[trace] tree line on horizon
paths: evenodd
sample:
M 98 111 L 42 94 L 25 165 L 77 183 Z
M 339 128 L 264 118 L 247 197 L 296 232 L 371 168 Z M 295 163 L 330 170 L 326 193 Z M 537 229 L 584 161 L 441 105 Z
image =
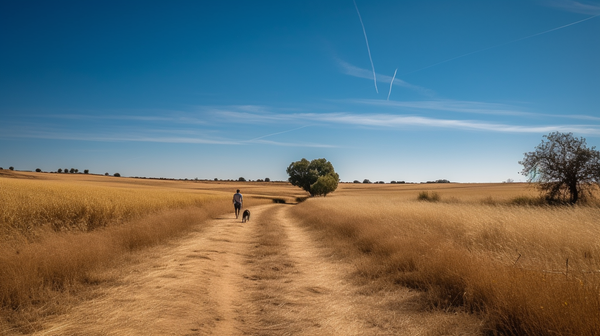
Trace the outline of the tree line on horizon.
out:
M 551 204 L 576 204 L 594 197 L 594 192 L 600 188 L 600 153 L 595 146 L 588 148 L 585 137 L 574 137 L 572 133 L 553 132 L 543 136 L 542 142 L 531 152 L 524 153 L 524 159 L 518 163 L 523 166 L 521 174 L 527 177 L 527 181 L 537 187 L 546 203 Z M 338 185 L 341 181 L 332 164 L 324 158 L 309 161 L 304 158 L 299 161 L 291 163 L 286 170 L 289 176 L 288 182 L 305 190 L 312 196 L 324 196 L 336 190 Z M 80 173 L 78 169 L 73 168 L 67 169 L 59 168 L 55 173 Z M 424 183 L 452 183 L 448 180 L 440 179 Z M 271 182 L 270 178 L 256 180 L 255 182 Z M 391 181 L 390 184 L 404 184 L 406 181 Z M 247 181 L 243 176 L 234 181 L 241 182 Z M 369 179 L 365 179 L 361 182 L 365 184 L 372 183 Z M 89 170 L 85 169 L 83 174 L 89 174 Z M 114 173 L 113 176 L 120 177 L 120 173 Z M 43 172 L 38 167 L 35 172 Z M 9 170 L 13 171 L 14 167 L 10 165 Z M 354 180 L 353 183 L 361 183 L 359 180 Z M 383 181 L 377 181 L 376 184 L 383 184 Z M 506 183 L 513 182 L 510 178 Z

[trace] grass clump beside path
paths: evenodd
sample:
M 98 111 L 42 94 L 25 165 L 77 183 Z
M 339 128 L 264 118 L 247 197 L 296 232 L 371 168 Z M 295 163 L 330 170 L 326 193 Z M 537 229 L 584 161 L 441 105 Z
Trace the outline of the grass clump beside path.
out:
M 490 205 L 479 202 L 421 202 L 388 192 L 361 196 L 346 192 L 341 196 L 309 200 L 295 207 L 292 212 L 306 225 L 320 232 L 343 253 L 356 260 L 357 273 L 360 277 L 392 285 L 397 284 L 425 290 L 424 297 L 430 306 L 442 309 L 461 309 L 480 314 L 485 322 L 485 330 L 494 335 L 598 335 L 600 328 L 600 247 L 597 239 L 600 235 L 600 214 L 595 207 L 555 207 Z

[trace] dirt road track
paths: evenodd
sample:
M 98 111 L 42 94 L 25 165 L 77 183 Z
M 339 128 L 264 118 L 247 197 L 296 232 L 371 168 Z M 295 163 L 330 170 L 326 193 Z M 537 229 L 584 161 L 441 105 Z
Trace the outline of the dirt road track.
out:
M 455 315 L 423 311 L 414 301 L 418 294 L 403 288 L 366 294 L 351 278 L 354 268 L 350 263 L 336 259 L 330 250 L 314 239 L 310 233 L 297 225 L 287 212 L 290 205 L 272 204 L 252 208 L 251 222 L 243 224 L 231 216 L 214 219 L 206 229 L 193 233 L 172 244 L 150 250 L 146 261 L 136 264 L 118 284 L 102 290 L 98 297 L 75 308 L 67 314 L 46 321 L 46 328 L 34 335 L 465 335 L 476 334 L 476 321 L 466 327 Z

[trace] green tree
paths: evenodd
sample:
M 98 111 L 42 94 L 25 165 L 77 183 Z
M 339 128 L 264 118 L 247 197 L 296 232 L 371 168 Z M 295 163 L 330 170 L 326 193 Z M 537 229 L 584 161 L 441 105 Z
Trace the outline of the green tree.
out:
M 544 136 L 547 140 L 538 145 L 535 150 L 524 154 L 524 159 L 518 163 L 524 166 L 521 174 L 527 176 L 529 181 L 536 183 L 541 192 L 545 194 L 547 200 L 553 202 L 568 202 L 574 204 L 587 195 L 600 184 L 600 152 L 593 147 L 587 148 L 585 139 L 574 137 L 572 133 L 554 132 Z
M 84 171 L 84 174 L 88 174 L 89 172 L 88 168 L 87 170 L 86 168 Z
M 326 196 L 327 194 L 336 190 L 338 183 L 338 177 L 331 175 L 333 174 L 329 174 L 324 176 L 320 176 L 317 180 L 311 187 L 311 194 L 315 195 L 319 195 Z
M 336 190 L 339 179 L 339 175 L 335 171 L 333 166 L 330 162 L 323 158 L 309 161 L 304 158 L 302 160 L 291 163 L 286 170 L 289 176 L 288 180 L 292 185 L 297 186 L 310 193 L 311 196 L 320 195 L 324 196 Z

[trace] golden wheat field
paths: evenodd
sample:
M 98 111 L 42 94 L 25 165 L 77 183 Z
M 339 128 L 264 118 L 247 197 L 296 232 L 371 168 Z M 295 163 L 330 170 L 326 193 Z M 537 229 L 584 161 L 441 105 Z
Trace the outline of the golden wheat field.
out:
M 297 221 L 334 249 L 337 255 L 354 265 L 355 272 L 349 275 L 358 283 L 369 283 L 373 291 L 398 287 L 406 287 L 422 292 L 423 303 L 431 310 L 472 314 L 482 321 L 482 333 L 497 335 L 599 335 L 600 328 L 600 208 L 592 203 L 585 206 L 535 206 L 536 191 L 525 184 L 340 184 L 337 191 L 326 197 L 311 198 L 290 207 L 289 224 Z M 99 270 L 124 266 L 120 261 L 125 254 L 165 242 L 202 226 L 205 221 L 231 211 L 231 195 L 237 187 L 241 188 L 248 206 L 277 202 L 295 203 L 306 196 L 301 190 L 286 183 L 242 183 L 150 180 L 97 176 L 24 173 L 13 172 L 0 175 L 0 304 L 1 310 L 0 329 L 36 330 L 35 321 L 65 311 L 70 304 L 68 297 L 103 279 Z M 284 240 L 274 245 L 285 246 Z

